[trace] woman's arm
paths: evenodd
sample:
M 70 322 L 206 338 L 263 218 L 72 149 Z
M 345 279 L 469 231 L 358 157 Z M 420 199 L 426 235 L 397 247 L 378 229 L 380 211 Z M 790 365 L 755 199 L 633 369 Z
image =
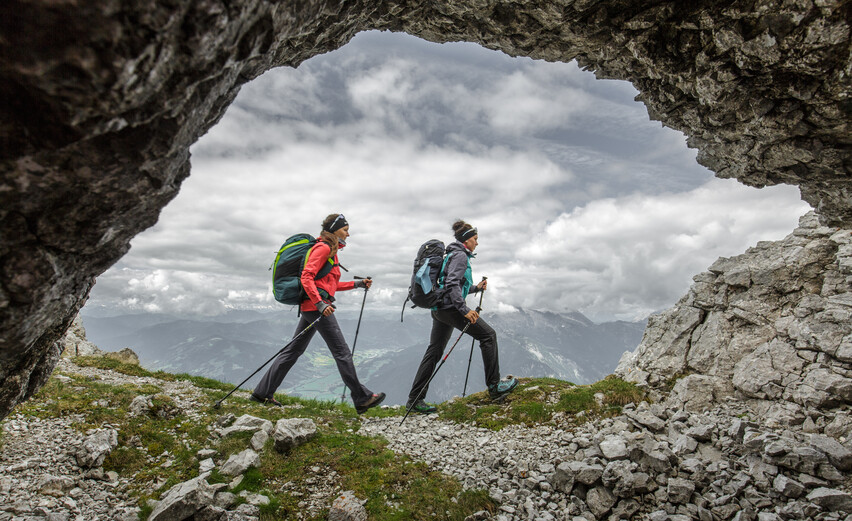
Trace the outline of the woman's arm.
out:
M 463 253 L 455 252 L 450 255 L 445 268 L 444 282 L 444 286 L 447 290 L 447 294 L 453 307 L 457 309 L 462 315 L 467 315 L 470 309 L 466 304 L 462 294 L 462 288 L 464 281 L 464 275 L 467 268 L 467 258 Z
M 322 300 L 315 283 L 315 278 L 324 265 L 328 260 L 331 250 L 329 245 L 319 241 L 315 246 L 312 247 L 308 254 L 308 258 L 302 272 L 300 279 L 303 287 L 311 303 L 315 305 Z

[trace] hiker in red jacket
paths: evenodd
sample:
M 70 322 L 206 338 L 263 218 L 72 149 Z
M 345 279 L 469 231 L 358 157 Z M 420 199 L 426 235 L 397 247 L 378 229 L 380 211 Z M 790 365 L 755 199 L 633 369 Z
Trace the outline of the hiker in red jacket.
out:
M 303 354 L 315 332 L 319 331 L 336 361 L 338 370 L 344 383 L 349 389 L 357 412 L 361 414 L 384 401 L 385 393 L 374 394 L 359 382 L 355 369 L 351 352 L 333 315 L 335 309 L 333 305 L 335 292 L 358 288 L 369 288 L 372 283 L 371 279 L 340 282 L 341 273 L 337 256 L 338 250 L 344 247 L 349 236 L 349 225 L 343 214 L 331 214 L 322 222 L 322 230 L 316 244 L 309 250 L 300 279 L 307 298 L 300 304 L 301 316 L 295 332 L 300 332 L 322 315 L 325 317 L 277 356 L 269 369 L 261 379 L 250 398 L 254 401 L 282 406 L 273 395 L 297 359 Z M 316 276 L 324 265 L 330 262 L 334 265 L 327 275 L 315 280 Z

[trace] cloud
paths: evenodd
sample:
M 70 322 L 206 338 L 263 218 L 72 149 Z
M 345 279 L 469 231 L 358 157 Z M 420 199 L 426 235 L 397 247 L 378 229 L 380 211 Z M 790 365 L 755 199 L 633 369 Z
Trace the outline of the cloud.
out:
M 594 201 L 569 213 L 562 214 L 519 250 L 513 262 L 504 267 L 494 266 L 494 284 L 500 288 L 500 299 L 511 305 L 525 307 L 550 307 L 560 311 L 577 309 L 593 318 L 639 319 L 670 305 L 686 292 L 693 275 L 703 271 L 720 256 L 737 255 L 760 240 L 779 240 L 789 233 L 809 206 L 796 199 L 797 189 L 790 187 L 776 187 L 759 190 L 746 188 L 734 181 L 715 179 L 687 193 L 671 193 L 654 196 L 640 195 Z
M 450 241 L 450 224 L 462 217 L 479 228 L 481 242 L 474 275 L 489 274 L 491 304 L 500 309 L 529 308 L 578 309 L 597 319 L 638 317 L 674 303 L 686 290 L 692 277 L 720 255 L 734 255 L 761 238 L 779 238 L 791 230 L 804 207 L 792 189 L 753 190 L 729 181 L 712 180 L 712 174 L 698 164 L 683 135 L 649 120 L 644 106 L 633 100 L 637 92 L 628 82 L 600 81 L 575 65 L 512 58 L 471 44 L 432 44 L 403 34 L 360 33 L 345 48 L 308 60 L 297 69 L 277 68 L 246 85 L 220 122 L 192 148 L 192 175 L 184 182 L 179 196 L 164 209 L 156 226 L 133 239 L 130 253 L 97 280 L 89 305 L 118 309 L 211 314 L 231 308 L 281 308 L 271 297 L 268 267 L 285 237 L 298 232 L 317 234 L 325 214 L 343 212 L 351 223 L 352 238 L 340 258 L 353 274 L 374 276 L 370 305 L 398 309 L 404 299 L 417 246 L 432 237 Z M 360 291 L 340 295 L 341 306 L 360 306 Z

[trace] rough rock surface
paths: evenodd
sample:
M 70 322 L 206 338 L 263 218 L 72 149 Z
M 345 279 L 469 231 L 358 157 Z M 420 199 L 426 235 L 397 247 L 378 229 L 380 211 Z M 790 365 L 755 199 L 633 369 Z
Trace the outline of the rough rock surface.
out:
M 95 345 L 87 340 L 85 329 L 83 325 L 81 316 L 78 314 L 74 319 L 71 325 L 59 342 L 62 356 L 72 357 L 81 356 L 103 356 L 104 353 Z
M 649 520 L 658 521 L 719 520 L 798 521 L 808 519 L 842 521 L 852 514 L 852 481 L 844 459 L 852 455 L 852 431 L 837 439 L 769 425 L 743 403 L 731 399 L 703 412 L 689 412 L 672 405 L 627 404 L 622 415 L 574 427 L 557 422 L 536 427 L 508 426 L 497 432 L 443 421 L 433 416 L 413 416 L 400 426 L 398 417 L 362 419 L 362 433 L 381 435 L 390 440 L 389 449 L 405 453 L 459 479 L 466 488 L 485 489 L 500 506 L 495 521 L 549 520 Z M 666 425 L 663 430 L 650 429 L 647 425 L 651 416 Z
M 10 0 L 0 3 L 0 89 L 0 176 L 0 417 L 40 388 L 57 361 L 57 342 L 84 301 L 95 279 L 127 251 L 132 237 L 155 222 L 162 207 L 174 197 L 190 170 L 189 147 L 222 116 L 242 84 L 277 66 L 296 66 L 310 57 L 339 48 L 360 30 L 375 29 L 402 31 L 436 42 L 467 40 L 514 55 L 564 62 L 574 59 L 601 78 L 627 79 L 636 86 L 651 118 L 684 132 L 701 162 L 722 177 L 734 177 L 754 187 L 787 182 L 800 186 L 802 194 L 828 224 L 852 227 L 852 179 L 849 174 L 850 3 L 842 0 L 785 0 L 714 2 L 595 0 L 516 2 L 497 1 L 281 2 L 250 0 L 163 3 L 106 1 L 86 4 Z
M 633 352 L 625 354 L 615 372 L 625 378 L 656 389 L 674 383 L 669 402 L 698 412 L 727 397 L 738 396 L 773 423 L 782 426 L 798 425 L 834 435 L 847 431 L 850 421 L 847 414 L 852 401 L 852 231 L 821 226 L 812 212 L 801 219 L 798 229 L 781 241 L 760 243 L 740 256 L 718 259 L 707 272 L 696 276 L 689 292 L 670 310 L 651 317 L 640 346 Z
M 328 521 L 367 521 L 368 518 L 366 510 L 363 505 L 362 501 L 358 499 L 353 491 L 344 491 L 334 500 L 331 506 L 328 517 Z
M 317 426 L 310 418 L 282 418 L 277 421 L 272 436 L 274 440 L 274 446 L 276 451 L 283 453 L 287 453 L 294 448 L 307 442 L 317 435 Z
M 138 517 L 138 497 L 129 492 L 139 484 L 132 478 L 123 478 L 114 472 L 105 472 L 99 465 L 103 462 L 102 453 L 116 442 L 114 429 L 93 430 L 83 437 L 75 424 L 86 421 L 84 417 L 73 415 L 57 419 L 40 419 L 38 415 L 12 414 L 0 424 L 3 430 L 0 448 L 0 521 L 136 521 Z M 196 512 L 196 520 L 257 521 L 257 506 L 248 505 L 230 511 L 236 500 L 219 485 L 210 485 L 205 482 L 175 487 L 154 509 L 159 520 L 176 519 L 189 510 Z M 150 377 L 136 377 L 98 368 L 77 366 L 72 359 L 62 358 L 57 368 L 61 372 L 114 386 L 157 386 L 193 421 L 200 421 L 203 392 L 185 380 L 168 381 Z M 216 458 L 221 466 L 226 463 L 215 451 L 207 449 L 198 453 L 199 463 Z M 148 465 L 169 464 L 166 454 L 148 456 Z M 57 375 L 58 379 L 68 382 L 74 381 L 66 375 Z M 333 495 L 333 491 L 326 491 L 325 498 Z M 149 494 L 159 485 L 152 485 Z M 139 414 L 151 414 L 140 409 Z M 106 399 L 102 406 L 110 406 Z
M 769 423 L 768 418 L 748 408 L 749 402 L 728 399 L 703 412 L 684 411 L 677 403 L 626 405 L 621 415 L 576 426 L 571 418 L 559 417 L 539 427 L 509 426 L 498 432 L 442 421 L 433 416 L 410 416 L 401 427 L 399 417 L 363 418 L 358 435 L 381 435 L 389 439 L 389 448 L 420 460 L 441 471 L 455 476 L 468 488 L 485 489 L 499 503 L 495 521 L 698 520 L 773 521 L 846 521 L 852 513 L 850 470 L 852 463 L 852 428 L 837 434 L 807 432 L 804 424 L 788 428 Z M 99 468 L 81 469 L 75 454 L 84 443 L 74 425 L 86 418 L 41 419 L 37 414 L 16 414 L 2 422 L 3 443 L 0 447 L 0 521 L 72 520 L 77 521 L 130 521 L 137 518 L 136 502 L 127 494 L 134 481 Z M 239 500 L 226 483 L 207 484 L 205 473 L 227 462 L 212 448 L 197 451 L 198 464 L 213 463 L 190 482 L 179 483 L 153 507 L 158 519 L 180 519 L 189 514 L 196 520 L 256 521 L 267 497 L 242 491 L 238 494 L 247 502 L 234 508 Z M 188 382 L 131 376 L 91 367 L 78 367 L 69 359 L 60 360 L 61 372 L 117 386 L 159 386 L 192 421 L 201 421 L 199 397 L 204 393 Z M 300 513 L 311 520 L 330 508 L 344 493 L 334 470 L 321 464 L 305 468 L 304 485 L 278 484 L 277 490 L 298 492 Z M 214 438 L 237 421 L 235 414 L 224 414 L 208 430 Z M 265 434 L 264 421 L 244 415 L 240 422 Z M 168 465 L 167 455 L 149 455 L 149 465 Z M 479 512 L 470 519 L 489 519 L 488 512 Z M 354 513 L 358 498 L 346 503 Z M 261 450 L 275 450 L 270 440 Z M 229 485 L 232 490 L 239 484 L 240 476 Z

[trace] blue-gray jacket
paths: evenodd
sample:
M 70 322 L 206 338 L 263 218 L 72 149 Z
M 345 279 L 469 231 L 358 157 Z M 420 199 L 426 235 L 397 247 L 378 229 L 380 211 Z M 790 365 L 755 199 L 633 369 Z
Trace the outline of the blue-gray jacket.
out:
M 440 287 L 447 288 L 441 303 L 436 308 L 441 309 L 455 309 L 465 316 L 471 309 L 466 305 L 465 298 L 469 293 L 475 293 L 480 290 L 473 283 L 470 259 L 474 255 L 462 243 L 457 240 L 447 246 L 446 250 L 447 254 L 441 276 L 438 282 Z

